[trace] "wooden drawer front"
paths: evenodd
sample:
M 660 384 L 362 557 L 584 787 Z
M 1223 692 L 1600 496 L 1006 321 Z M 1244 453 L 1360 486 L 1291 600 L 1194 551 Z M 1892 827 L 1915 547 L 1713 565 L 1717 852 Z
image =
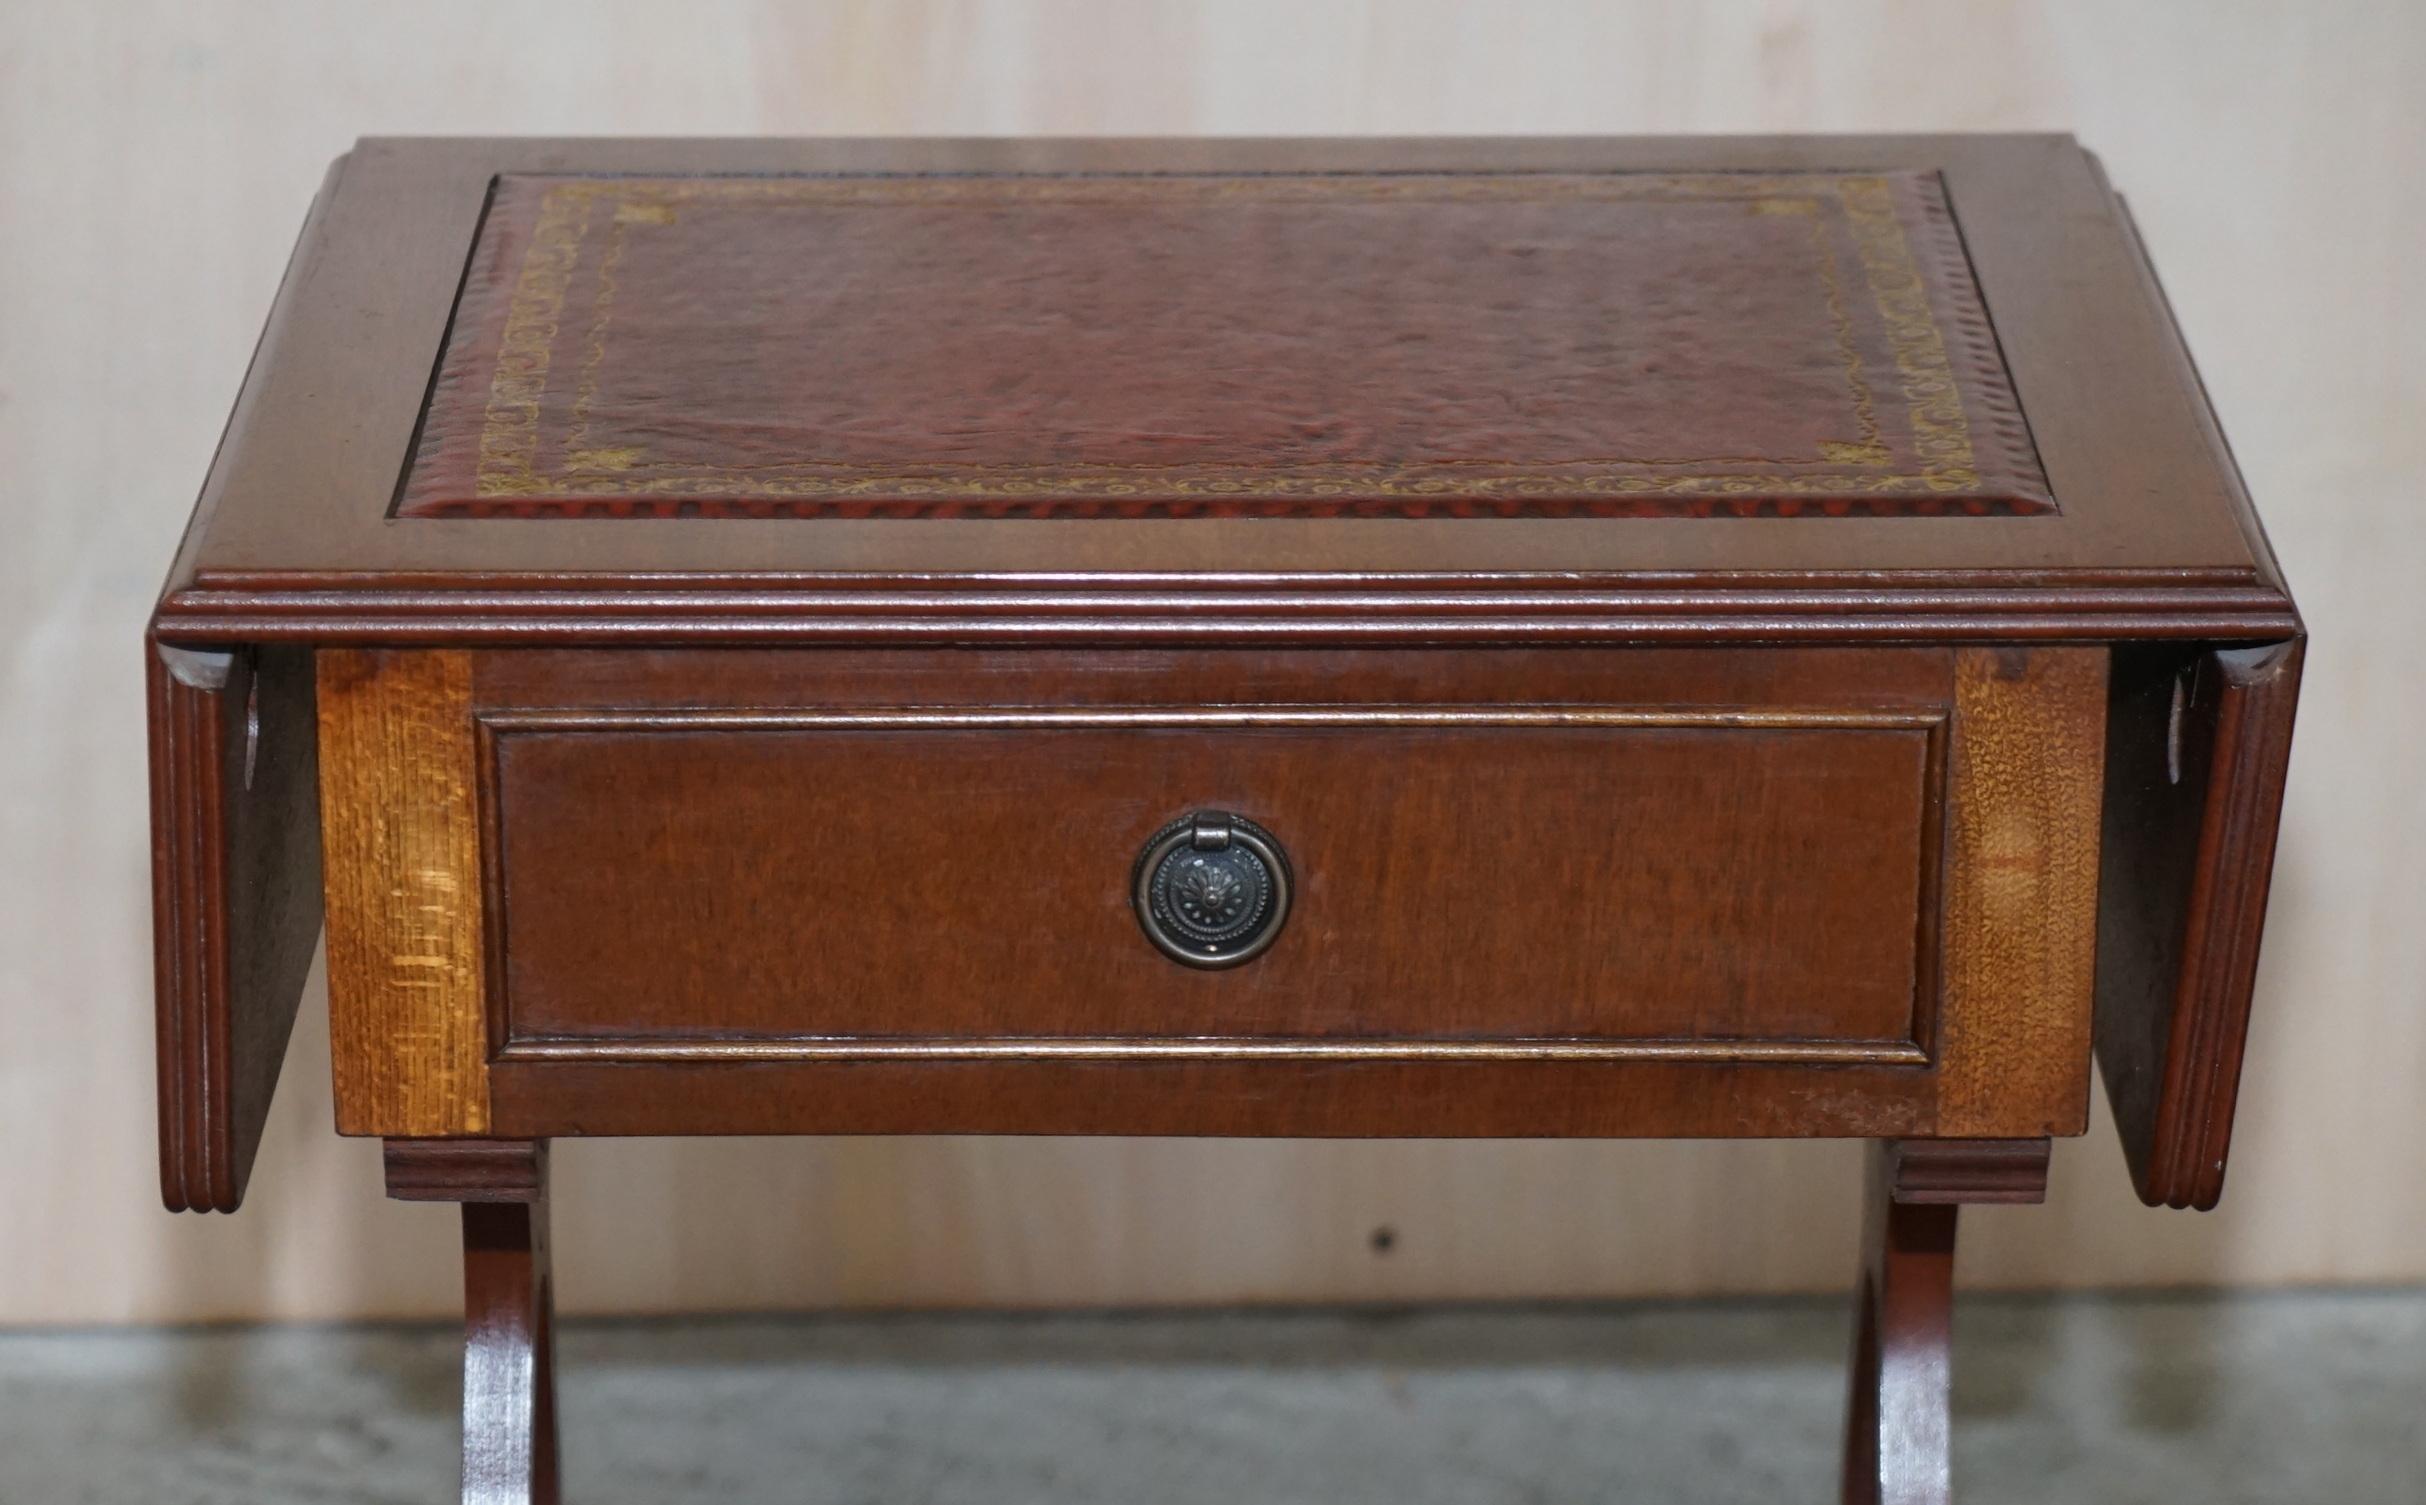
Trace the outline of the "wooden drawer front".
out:
M 510 715 L 487 719 L 507 1050 L 550 1040 L 797 1039 L 827 1048 L 1075 1048 L 1205 1037 L 1388 1049 L 1387 1041 L 1651 1041 L 1824 1057 L 1853 1043 L 1918 1056 L 1914 1030 L 1921 896 L 1930 883 L 1934 713 L 1399 706 L 1211 711 L 1144 708 Z M 1159 826 L 1204 806 L 1241 812 L 1280 838 L 1295 871 L 1295 904 L 1273 948 L 1236 970 L 1193 971 L 1152 948 L 1130 907 L 1132 861 Z
M 332 998 L 342 1127 L 376 1133 L 1037 1131 L 1171 1133 L 2039 1133 L 2076 1131 L 2083 1111 L 2104 656 L 2095 650 L 1673 651 L 324 653 L 321 672 Z M 1235 811 L 1267 828 L 1289 854 L 1296 899 L 1276 944 L 1234 970 L 1185 968 L 1151 946 L 1130 904 L 1134 858 L 1167 821 L 1205 807 Z

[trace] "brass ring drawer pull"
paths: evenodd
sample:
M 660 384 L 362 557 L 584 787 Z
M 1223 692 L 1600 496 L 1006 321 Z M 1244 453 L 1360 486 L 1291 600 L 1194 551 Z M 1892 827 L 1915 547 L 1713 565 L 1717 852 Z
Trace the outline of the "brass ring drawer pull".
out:
M 1292 898 L 1292 876 L 1285 854 L 1272 834 L 1242 817 L 1219 811 L 1201 811 L 1167 824 L 1145 845 L 1132 872 L 1132 900 L 1142 928 L 1157 949 L 1181 964 L 1204 969 L 1224 968 L 1248 961 L 1272 945 L 1286 921 Z

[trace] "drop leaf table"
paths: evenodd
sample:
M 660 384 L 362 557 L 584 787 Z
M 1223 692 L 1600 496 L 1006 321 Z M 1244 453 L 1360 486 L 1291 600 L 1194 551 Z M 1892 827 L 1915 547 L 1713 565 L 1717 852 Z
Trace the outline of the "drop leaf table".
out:
M 2143 1199 L 2209 1207 L 2223 1177 L 2304 636 L 2125 208 L 2090 155 L 2061 136 L 1357 142 L 365 140 L 332 168 L 313 206 L 148 634 L 162 1166 L 172 1208 L 237 1207 L 311 958 L 324 929 L 338 1130 L 383 1138 L 392 1196 L 461 1203 L 468 1293 L 464 1499 L 556 1497 L 545 1146 L 571 1135 L 1833 1136 L 1875 1142 L 1851 1375 L 1845 1499 L 1945 1498 L 1950 1274 L 1958 1205 L 2041 1199 L 2050 1137 L 2083 1132 L 2094 1056 Z

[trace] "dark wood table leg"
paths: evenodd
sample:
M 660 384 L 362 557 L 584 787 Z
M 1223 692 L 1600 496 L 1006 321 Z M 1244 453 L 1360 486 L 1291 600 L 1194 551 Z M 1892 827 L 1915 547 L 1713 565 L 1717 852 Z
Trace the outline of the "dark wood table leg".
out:
M 389 1194 L 405 1199 L 456 1201 L 462 1203 L 466 1300 L 463 1412 L 463 1505 L 555 1505 L 559 1500 L 554 1381 L 552 1281 L 549 1262 L 546 1145 L 527 1141 L 389 1141 L 386 1147 Z
M 1841 1495 L 1846 1505 L 1944 1505 L 1950 1499 L 1952 1275 L 1960 1204 L 2038 1202 L 2044 1198 L 2048 1141 L 1883 1141 L 1872 1152 L 1865 1196 L 1865 1242 L 1856 1300 Z

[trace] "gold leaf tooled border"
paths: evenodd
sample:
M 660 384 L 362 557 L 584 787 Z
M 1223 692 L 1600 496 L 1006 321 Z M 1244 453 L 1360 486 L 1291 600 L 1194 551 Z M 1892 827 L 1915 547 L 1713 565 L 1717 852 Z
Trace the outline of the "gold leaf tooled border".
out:
M 1874 515 L 2053 512 L 2042 488 L 2011 483 L 2038 470 L 1984 315 L 1958 306 L 1953 326 L 2015 495 L 1982 496 L 1970 415 L 1891 178 L 1873 174 L 1596 174 L 1105 175 L 569 178 L 547 187 L 512 285 L 480 436 L 473 497 L 410 504 L 419 516 L 984 515 L 986 501 L 1001 515 L 1178 516 L 1296 512 L 1288 502 L 1314 503 L 1310 515 Z M 624 242 L 637 228 L 675 223 L 683 204 L 704 199 L 834 204 L 1175 201 L 1261 200 L 1523 200 L 1549 196 L 1615 201 L 1743 200 L 1761 212 L 1809 216 L 1860 434 L 1808 459 L 1622 458 L 1530 464 L 1467 460 L 1301 466 L 1282 471 L 1231 466 L 935 465 L 884 473 L 827 461 L 732 467 L 662 461 L 635 447 L 595 449 L 587 441 Z M 1844 215 L 1867 289 L 1888 337 L 1918 468 L 1897 472 L 1884 442 L 1820 212 L 1826 204 Z M 601 206 L 613 209 L 585 335 L 572 424 L 558 467 L 542 464 L 539 416 L 576 263 Z M 1967 265 L 1934 177 L 1917 199 L 1921 231 L 1950 266 Z

